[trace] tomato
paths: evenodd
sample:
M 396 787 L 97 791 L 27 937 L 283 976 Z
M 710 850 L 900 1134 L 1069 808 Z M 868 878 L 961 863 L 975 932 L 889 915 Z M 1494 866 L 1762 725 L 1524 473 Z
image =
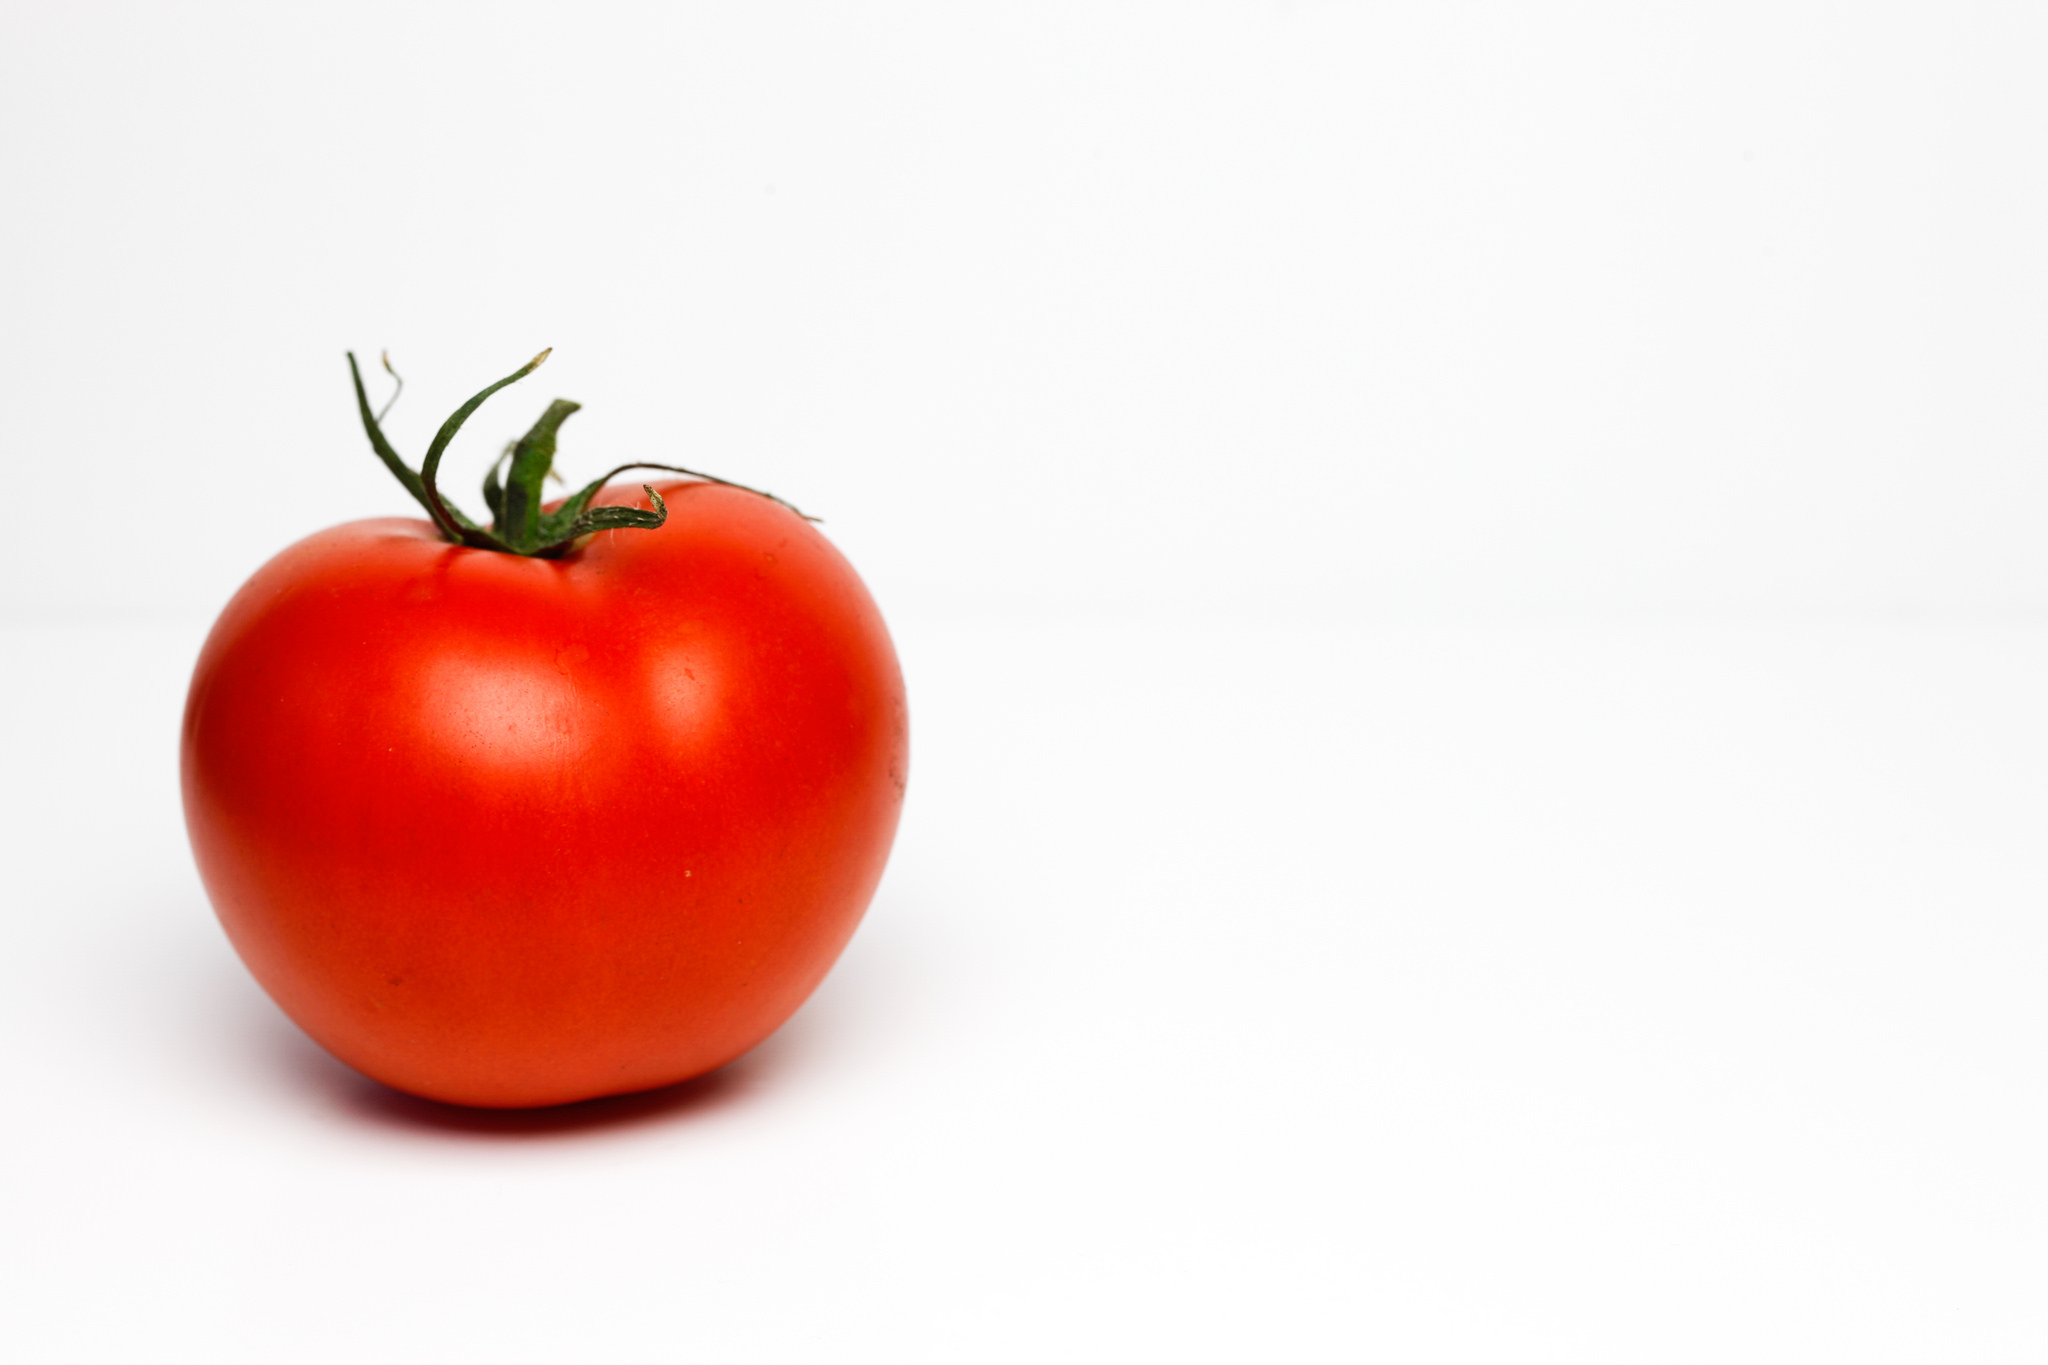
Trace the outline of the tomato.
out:
M 223 610 L 197 661 L 182 729 L 182 779 L 188 826 L 202 880 L 232 944 L 269 995 L 310 1037 L 359 1071 L 414 1095 L 482 1107 L 547 1105 L 671 1084 L 719 1067 L 765 1039 L 813 992 L 855 930 L 882 875 L 904 795 L 908 724 L 901 675 L 882 617 L 849 563 L 793 508 L 730 484 L 680 480 L 592 492 L 583 506 L 615 528 L 583 532 L 548 558 L 454 543 L 436 522 L 395 518 L 340 525 L 296 543 L 260 569 Z

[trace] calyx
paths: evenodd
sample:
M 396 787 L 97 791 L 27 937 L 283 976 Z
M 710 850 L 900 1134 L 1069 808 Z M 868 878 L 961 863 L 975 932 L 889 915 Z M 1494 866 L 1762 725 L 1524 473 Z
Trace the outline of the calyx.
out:
M 446 540 L 469 547 L 542 558 L 560 557 L 584 536 L 601 530 L 662 527 L 667 518 L 667 505 L 651 485 L 642 485 L 655 509 L 588 505 L 612 477 L 629 470 L 646 469 L 677 473 L 766 497 L 803 516 L 799 510 L 771 494 L 679 466 L 639 462 L 619 466 L 577 491 L 552 512 L 543 509 L 542 484 L 552 471 L 558 428 L 581 404 L 565 399 L 555 399 L 525 435 L 492 464 L 483 484 L 483 495 L 493 517 L 489 527 L 478 525 L 447 500 L 437 488 L 436 477 L 445 450 L 469 417 L 493 394 L 533 372 L 549 357 L 552 347 L 471 397 L 440 426 L 417 473 L 398 455 L 381 429 L 381 413 L 372 412 L 354 353 L 347 353 L 361 418 L 373 450 L 425 510 Z M 499 470 L 509 456 L 510 467 L 501 486 Z

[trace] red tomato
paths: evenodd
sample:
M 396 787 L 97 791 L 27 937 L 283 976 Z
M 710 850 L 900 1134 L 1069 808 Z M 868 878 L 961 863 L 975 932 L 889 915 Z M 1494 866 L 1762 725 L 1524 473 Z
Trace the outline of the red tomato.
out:
M 188 824 L 202 879 L 231 941 L 264 989 L 319 1044 L 363 1073 L 414 1094 L 475 1106 L 538 1106 L 660 1086 L 710 1071 L 764 1040 L 813 992 L 854 931 L 881 877 L 904 795 L 908 730 L 902 679 L 882 618 L 848 562 L 798 514 L 771 499 L 714 482 L 660 483 L 669 514 L 659 529 L 604 529 L 553 560 L 451 544 L 427 521 L 388 518 L 344 525 L 303 539 L 260 569 L 227 606 L 200 655 L 184 717 L 181 766 Z M 592 505 L 660 507 L 626 489 L 608 486 Z

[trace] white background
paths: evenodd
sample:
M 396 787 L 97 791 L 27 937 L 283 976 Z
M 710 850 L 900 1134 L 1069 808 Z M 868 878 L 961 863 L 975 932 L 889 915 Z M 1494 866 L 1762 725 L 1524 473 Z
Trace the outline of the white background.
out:
M 1 896 L 0 1354 L 40 1360 L 2037 1360 L 2048 1351 L 2048 929 L 2048 178 L 2048 18 L 2028 5 L 906 5 L 11 6 L 0 18 L 0 407 L 17 477 L 0 598 Z M 414 456 L 448 408 L 545 345 L 549 366 L 487 407 L 450 460 L 458 490 L 556 394 L 587 405 L 563 432 L 571 479 L 634 457 L 704 466 L 820 512 L 892 619 L 912 693 L 914 780 L 898 852 L 866 926 L 815 1001 L 754 1057 L 684 1090 L 542 1116 L 469 1116 L 384 1093 L 319 1054 L 260 996 L 214 927 L 182 841 L 174 753 L 183 682 L 211 614 L 264 557 L 320 525 L 409 508 L 356 429 L 341 352 L 389 350 L 411 384 L 390 425 Z

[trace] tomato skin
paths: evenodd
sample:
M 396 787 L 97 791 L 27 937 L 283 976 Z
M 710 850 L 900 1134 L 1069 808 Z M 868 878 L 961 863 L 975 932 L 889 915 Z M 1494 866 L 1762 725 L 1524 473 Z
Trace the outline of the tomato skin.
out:
M 257 572 L 225 608 L 201 652 L 187 700 L 181 751 L 185 814 L 201 877 L 229 938 L 261 985 L 310 1036 L 349 1065 L 402 1091 L 476 1107 L 540 1106 L 661 1086 L 712 1070 L 761 1042 L 811 994 L 853 933 L 880 879 L 899 817 L 907 768 L 907 718 L 901 673 L 882 618 L 852 568 L 812 526 L 774 501 L 713 483 L 660 483 L 670 514 L 662 528 L 605 531 L 559 560 L 450 546 L 424 520 L 382 519 L 337 526 L 291 546 Z M 647 506 L 634 490 L 608 487 L 596 502 Z

